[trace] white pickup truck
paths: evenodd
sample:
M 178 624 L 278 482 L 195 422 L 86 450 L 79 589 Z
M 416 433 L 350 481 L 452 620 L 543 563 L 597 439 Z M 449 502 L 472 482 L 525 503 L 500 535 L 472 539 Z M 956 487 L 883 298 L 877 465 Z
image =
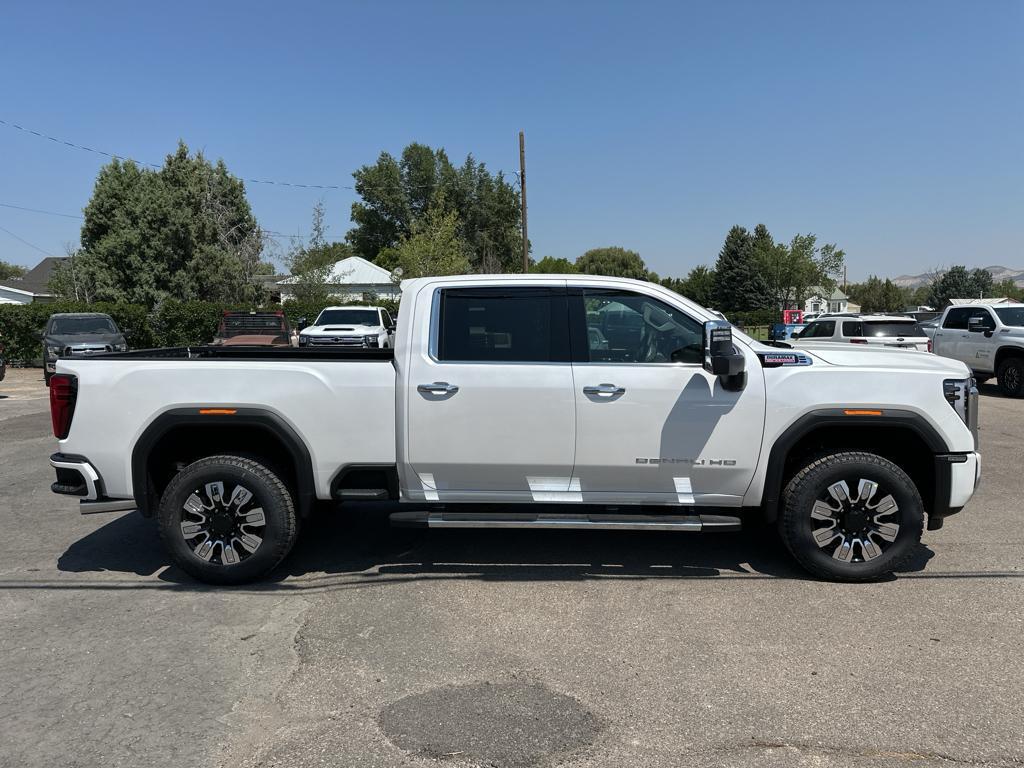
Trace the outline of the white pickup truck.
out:
M 924 353 L 840 345 L 808 351 L 760 344 L 720 320 L 715 314 L 654 283 L 604 277 L 531 275 L 422 278 L 404 283 L 394 350 L 196 348 L 134 352 L 60 361 L 51 385 L 52 419 L 60 449 L 50 458 L 58 477 L 51 490 L 80 497 L 82 512 L 134 509 L 154 518 L 173 562 L 202 581 L 233 584 L 262 577 L 288 555 L 298 524 L 320 501 L 401 500 L 393 522 L 434 527 L 646 529 L 657 531 L 737 530 L 744 521 L 776 523 L 789 550 L 804 567 L 823 578 L 852 581 L 875 579 L 898 568 L 918 545 L 924 527 L 934 530 L 969 501 L 981 476 L 977 439 L 977 392 L 966 365 Z
M 1024 303 L 1012 303 L 992 306 L 983 304 L 951 306 L 945 310 L 932 337 L 932 349 L 935 354 L 961 361 L 971 368 L 976 379 L 982 382 L 995 376 L 1002 393 L 1011 397 L 1024 397 Z

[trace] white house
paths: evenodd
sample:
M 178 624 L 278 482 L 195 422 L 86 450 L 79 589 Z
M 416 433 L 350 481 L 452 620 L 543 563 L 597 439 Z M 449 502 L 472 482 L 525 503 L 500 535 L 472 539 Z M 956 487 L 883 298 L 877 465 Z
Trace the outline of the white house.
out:
M 53 302 L 54 298 L 48 286 L 54 267 L 63 261 L 63 257 L 47 257 L 21 277 L 4 280 L 0 285 L 0 304 L 10 303 L 21 304 Z
M 825 299 L 824 292 L 821 288 L 812 288 L 809 297 L 805 300 L 804 314 L 839 313 L 856 312 L 860 311 L 860 305 L 850 302 L 848 296 L 836 286 Z
M 399 285 L 394 282 L 389 271 L 358 256 L 353 256 L 337 262 L 332 268 L 326 282 L 327 292 L 333 297 L 342 301 L 369 300 L 375 297 L 383 299 L 398 299 L 401 293 Z M 282 303 L 295 298 L 295 284 L 299 282 L 297 277 L 289 277 L 276 283 L 280 290 Z

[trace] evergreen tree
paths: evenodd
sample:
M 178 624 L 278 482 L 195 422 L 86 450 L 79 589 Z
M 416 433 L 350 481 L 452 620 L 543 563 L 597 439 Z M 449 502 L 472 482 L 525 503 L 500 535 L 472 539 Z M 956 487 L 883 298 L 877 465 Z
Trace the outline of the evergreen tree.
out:
M 737 225 L 732 227 L 727 235 L 714 270 L 714 293 L 713 300 L 714 308 L 725 313 L 736 312 L 744 312 L 762 309 L 769 305 L 768 287 L 754 257 L 754 243 L 751 235 L 746 228 Z

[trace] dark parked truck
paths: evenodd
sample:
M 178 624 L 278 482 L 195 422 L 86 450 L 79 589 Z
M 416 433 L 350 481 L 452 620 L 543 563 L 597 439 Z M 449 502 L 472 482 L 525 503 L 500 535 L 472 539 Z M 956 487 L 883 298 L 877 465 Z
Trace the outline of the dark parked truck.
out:
M 73 358 L 105 353 L 127 351 L 127 343 L 121 331 L 109 315 L 100 313 L 59 313 L 51 316 L 47 322 L 43 335 L 44 378 L 48 386 L 55 370 L 57 360 L 63 358 Z
M 260 577 L 279 563 L 293 546 L 299 521 L 319 501 L 402 501 L 393 522 L 439 528 L 630 529 L 652 531 L 724 531 L 758 519 L 776 524 L 791 553 L 809 571 L 832 580 L 863 581 L 893 572 L 913 554 L 925 528 L 935 529 L 970 500 L 981 473 L 976 439 L 977 391 L 964 363 L 914 351 L 848 344 L 804 350 L 766 346 L 733 329 L 715 314 L 654 283 L 588 275 L 479 276 L 418 278 L 404 283 L 394 349 L 208 347 L 61 360 L 51 387 L 53 423 L 61 448 L 50 460 L 58 475 L 53 491 L 79 496 L 84 511 L 135 509 L 157 520 L 161 537 L 176 565 L 205 582 L 236 583 Z

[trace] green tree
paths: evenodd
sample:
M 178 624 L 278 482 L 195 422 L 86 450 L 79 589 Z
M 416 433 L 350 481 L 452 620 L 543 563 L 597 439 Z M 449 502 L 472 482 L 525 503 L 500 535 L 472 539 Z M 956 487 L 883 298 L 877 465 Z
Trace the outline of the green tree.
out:
M 727 235 L 717 261 L 714 273 L 714 308 L 725 313 L 747 312 L 764 308 L 769 305 L 768 287 L 754 256 L 752 236 L 746 228 L 737 225 L 732 227 Z
M 851 300 L 860 306 L 863 312 L 895 312 L 903 310 L 912 300 L 911 292 L 896 285 L 889 279 L 884 280 L 872 274 L 864 283 L 848 285 L 845 291 Z
M 715 271 L 704 265 L 699 265 L 692 269 L 684 280 L 677 282 L 682 283 L 677 287 L 672 287 L 672 289 L 702 306 L 709 307 L 715 303 Z
M 284 260 L 291 274 L 292 288 L 295 299 L 302 302 L 323 302 L 329 298 L 328 283 L 335 264 L 353 254 L 351 247 L 344 243 L 328 242 L 326 236 L 328 228 L 325 221 L 325 209 L 323 201 L 314 204 L 310 234 L 306 241 L 295 240 Z
M 754 259 L 763 277 L 769 299 L 768 306 L 779 309 L 795 306 L 800 307 L 813 289 L 820 288 L 827 296 L 835 288 L 837 277 L 842 271 L 846 254 L 834 244 L 817 245 L 817 237 L 812 234 L 795 236 L 788 245 L 784 243 L 776 243 L 765 225 L 757 224 L 752 237 L 752 247 Z
M 940 275 L 932 282 L 928 303 L 936 308 L 941 308 L 947 305 L 952 298 L 981 298 L 994 296 L 993 278 L 987 270 L 981 269 L 968 270 L 965 266 L 956 265 Z
M 88 268 L 95 285 L 95 300 L 126 301 L 151 306 L 168 298 L 255 303 L 262 299 L 262 288 L 254 278 L 262 268 L 263 237 L 246 199 L 243 183 L 229 173 L 222 160 L 213 165 L 200 153 L 190 155 L 182 142 L 159 170 L 142 169 L 134 163 L 115 160 L 100 170 L 91 198 L 84 212 L 80 268 Z
M 648 272 L 642 259 L 637 252 L 615 246 L 588 250 L 577 259 L 575 265 L 577 271 L 584 274 L 631 278 L 645 280 L 648 276 Z
M 425 145 L 414 143 L 407 146 L 398 160 L 386 152 L 382 153 L 375 164 L 361 167 L 354 174 L 356 191 L 362 199 L 352 205 L 351 218 L 355 225 L 345 237 L 356 254 L 373 261 L 381 251 L 397 246 L 402 239 L 411 236 L 414 226 L 431 210 L 438 207 L 455 213 L 458 224 L 457 236 L 466 246 L 472 270 L 484 272 L 519 271 L 521 254 L 519 193 L 499 173 L 493 175 L 470 155 L 460 167 L 454 166 L 443 149 L 435 150 Z
M 464 274 L 471 271 L 468 246 L 459 236 L 459 220 L 454 210 L 446 210 L 442 204 L 428 209 L 425 214 L 414 221 L 411 233 L 405 237 L 395 246 L 381 251 L 376 261 L 379 265 L 394 272 L 400 269 L 401 273 L 396 275 L 396 280 L 427 276 Z
M 531 263 L 529 271 L 532 273 L 553 274 L 571 274 L 577 272 L 575 264 L 567 259 L 561 257 L 545 256 L 539 261 Z
M 0 280 L 7 280 L 11 278 L 18 278 L 25 274 L 26 270 L 24 267 L 0 260 Z
M 1011 279 L 1005 279 L 997 283 L 994 283 L 991 290 L 992 297 L 1006 297 L 1019 302 L 1024 296 L 1024 290 Z

